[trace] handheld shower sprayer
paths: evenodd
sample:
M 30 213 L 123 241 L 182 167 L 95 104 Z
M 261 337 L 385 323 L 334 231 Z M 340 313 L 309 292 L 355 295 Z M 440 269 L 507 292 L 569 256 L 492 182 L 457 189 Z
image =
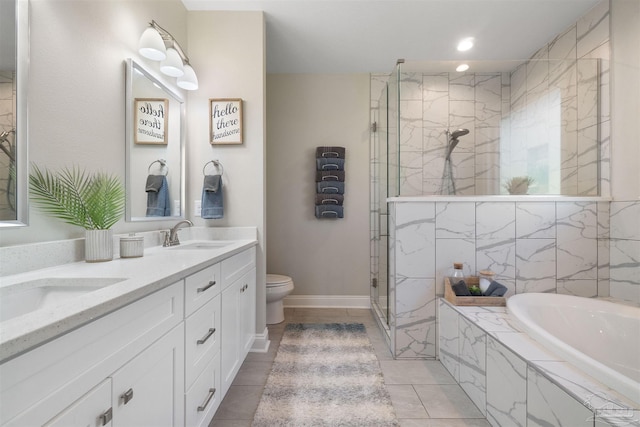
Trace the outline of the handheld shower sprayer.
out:
M 469 130 L 467 129 L 462 129 L 462 128 L 455 131 L 450 134 L 450 138 L 454 140 L 458 139 L 461 136 L 467 135 L 469 132 Z
M 470 130 L 461 128 L 455 131 L 451 132 L 447 130 L 445 132 L 449 138 L 446 157 L 444 158 L 448 161 L 452 152 L 459 142 L 458 138 L 468 134 Z

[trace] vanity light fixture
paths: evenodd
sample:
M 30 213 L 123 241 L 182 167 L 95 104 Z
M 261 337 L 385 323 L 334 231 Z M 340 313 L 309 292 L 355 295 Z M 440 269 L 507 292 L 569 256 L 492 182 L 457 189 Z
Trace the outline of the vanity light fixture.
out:
M 152 20 L 149 24 L 149 26 L 143 33 L 139 42 L 139 53 L 146 58 L 157 61 L 162 61 L 160 65 L 160 71 L 164 74 L 177 78 L 177 85 L 186 90 L 196 90 L 198 87 L 198 81 L 195 72 L 189 63 L 189 60 L 179 44 L 171 34 Z
M 467 64 L 460 64 L 456 69 L 457 72 L 463 72 L 468 70 L 469 69 L 469 65 Z
M 186 90 L 196 90 L 198 87 L 198 81 L 195 72 L 192 67 L 188 63 L 184 67 L 184 74 L 177 78 L 177 85 L 182 88 Z
M 474 38 L 472 37 L 468 37 L 461 40 L 460 41 L 457 46 L 457 50 L 462 52 L 470 50 L 474 45 Z
M 182 59 L 175 48 L 168 48 L 166 51 L 167 54 L 165 60 L 161 61 L 160 70 L 163 74 L 173 77 L 181 77 L 184 73 L 184 65 Z

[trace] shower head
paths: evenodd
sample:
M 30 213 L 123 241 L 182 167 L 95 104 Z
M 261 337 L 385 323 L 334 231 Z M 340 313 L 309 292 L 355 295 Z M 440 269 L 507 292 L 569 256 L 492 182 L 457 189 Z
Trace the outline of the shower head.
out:
M 459 142 L 458 138 L 465 135 L 469 133 L 469 130 L 461 128 L 453 132 L 445 131 L 449 136 L 449 143 L 447 148 L 447 152 L 445 158 L 447 160 L 449 160 L 452 152 Z
M 461 128 L 451 133 L 450 136 L 451 139 L 456 140 L 458 139 L 458 137 L 466 135 L 470 132 L 469 131 L 468 129 L 463 129 Z

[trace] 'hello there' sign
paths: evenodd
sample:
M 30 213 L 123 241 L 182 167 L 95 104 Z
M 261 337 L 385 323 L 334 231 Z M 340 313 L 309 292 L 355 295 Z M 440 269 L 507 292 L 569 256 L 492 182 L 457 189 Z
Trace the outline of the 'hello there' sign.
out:
M 243 126 L 242 122 L 243 118 L 242 111 L 242 99 L 210 99 L 210 143 L 214 145 L 217 144 L 243 144 L 242 132 Z
M 135 121 L 134 125 L 135 133 L 135 144 L 159 144 L 166 145 L 168 142 L 167 136 L 168 116 L 168 99 L 158 98 L 135 98 L 134 104 L 135 112 Z

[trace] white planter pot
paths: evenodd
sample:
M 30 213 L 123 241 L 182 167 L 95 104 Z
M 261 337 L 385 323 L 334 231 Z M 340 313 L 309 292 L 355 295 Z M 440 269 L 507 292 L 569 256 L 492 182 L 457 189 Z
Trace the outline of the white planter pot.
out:
M 113 229 L 108 229 L 106 230 L 85 230 L 85 262 L 98 262 L 111 261 L 113 258 Z

